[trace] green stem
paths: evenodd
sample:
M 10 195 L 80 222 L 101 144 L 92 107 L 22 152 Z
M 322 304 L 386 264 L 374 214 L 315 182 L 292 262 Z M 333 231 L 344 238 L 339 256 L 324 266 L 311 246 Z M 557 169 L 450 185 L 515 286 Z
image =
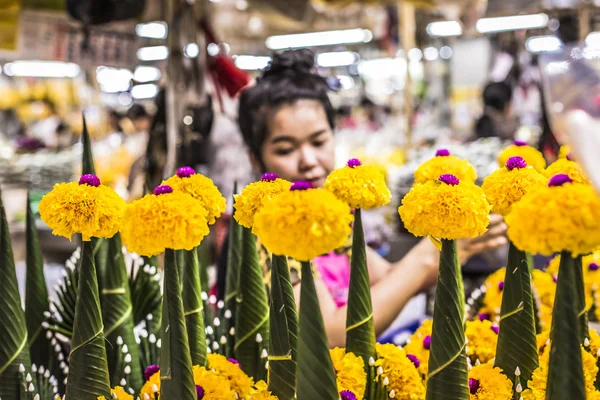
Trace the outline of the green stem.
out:
M 579 332 L 580 344 L 583 345 L 586 339 L 590 339 L 589 330 L 589 326 L 587 308 L 585 294 L 585 289 L 583 273 L 582 257 L 580 256 L 574 258 L 574 266 L 576 277 L 577 301 L 578 321 L 580 329 Z
M 189 343 L 192 362 L 193 365 L 205 366 L 207 361 L 207 349 L 203 310 L 204 308 L 201 296 L 200 269 L 199 270 L 197 251 L 194 249 L 190 251 L 185 251 L 183 273 L 183 304 Z

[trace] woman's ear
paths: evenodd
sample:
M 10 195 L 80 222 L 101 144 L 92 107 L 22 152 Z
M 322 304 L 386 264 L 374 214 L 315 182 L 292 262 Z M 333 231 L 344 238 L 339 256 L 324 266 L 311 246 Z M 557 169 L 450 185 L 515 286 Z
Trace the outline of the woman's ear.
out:
M 261 174 L 265 172 L 264 169 L 264 167 L 261 161 L 257 158 L 255 154 L 251 152 L 250 154 L 250 158 L 251 164 L 253 168 L 257 173 Z

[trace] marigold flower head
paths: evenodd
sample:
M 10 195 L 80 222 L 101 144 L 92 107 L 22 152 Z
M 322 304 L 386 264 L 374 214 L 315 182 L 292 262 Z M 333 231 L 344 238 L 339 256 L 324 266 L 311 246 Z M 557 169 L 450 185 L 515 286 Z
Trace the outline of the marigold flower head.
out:
M 526 161 L 527 165 L 531 166 L 539 172 L 542 172 L 546 166 L 546 162 L 541 152 L 533 147 L 529 146 L 524 142 L 519 141 L 515 141 L 514 144 L 509 146 L 500 152 L 497 160 L 499 167 L 504 167 L 509 158 L 516 156 L 520 156 Z
M 469 372 L 469 378 L 470 400 L 508 400 L 512 399 L 513 393 L 513 387 L 512 383 L 502 372 L 499 368 L 495 367 L 491 361 L 473 367 Z
M 488 320 L 475 320 L 473 321 L 467 321 L 466 326 L 465 335 L 468 341 L 467 350 L 467 355 L 471 360 L 473 364 L 478 360 L 482 363 L 486 363 L 495 357 L 498 334 L 498 325 L 494 324 Z
M 556 161 L 550 165 L 542 172 L 547 178 L 551 178 L 559 174 L 565 174 L 569 176 L 574 183 L 588 184 L 590 183 L 581 166 L 577 162 L 564 158 Z
M 455 176 L 461 181 L 474 183 L 477 178 L 476 170 L 467 160 L 461 159 L 450 154 L 448 150 L 444 149 L 437 150 L 436 156 L 420 165 L 415 171 L 414 176 L 416 184 L 421 184 L 432 180 L 436 180 L 443 174 L 451 174 Z
M 328 177 L 325 183 L 325 189 L 330 191 L 335 194 L 338 198 L 346 202 L 352 207 L 366 209 L 380 207 L 387 204 L 391 201 L 391 193 L 386 184 L 384 175 L 378 168 L 367 165 L 362 165 L 358 159 L 350 159 L 345 167 L 333 171 Z
M 422 324 L 412 336 L 404 348 L 407 353 L 413 355 L 418 358 L 420 364 L 417 368 L 422 378 L 426 377 L 428 373 L 428 363 L 431 344 L 432 324 L 432 320 L 425 320 Z
M 300 261 L 309 261 L 317 257 L 330 252 L 341 246 L 346 242 L 351 231 L 352 216 L 349 206 L 340 200 L 332 193 L 324 189 L 292 190 L 301 186 L 295 183 L 290 190 L 279 195 L 266 202 L 256 215 L 254 221 L 254 230 L 263 245 L 272 253 L 278 255 L 285 255 Z
M 600 219 L 600 199 L 591 186 L 572 183 L 566 183 L 560 186 L 546 186 L 525 195 L 520 202 L 513 205 L 512 210 L 506 217 L 509 238 L 519 249 L 534 254 L 539 253 L 547 255 L 563 251 L 569 251 L 575 256 L 592 252 L 596 248 L 600 246 L 600 231 L 597 226 Z
M 168 249 L 183 249 L 190 250 L 199 245 L 202 240 L 209 232 L 206 216 L 207 212 L 198 201 L 188 194 L 180 191 L 170 192 L 162 185 L 154 192 L 164 194 L 149 194 L 127 206 L 123 220 L 122 235 L 123 243 L 129 251 L 144 256 L 151 256 L 159 254 Z
M 252 378 L 245 374 L 240 367 L 240 365 L 232 362 L 222 355 L 216 354 L 208 354 L 207 358 L 208 368 L 213 371 L 218 375 L 228 380 L 233 391 L 238 394 L 238 397 L 243 399 L 248 398 L 253 391 L 254 382 Z
M 127 393 L 123 388 L 124 387 L 116 386 L 115 388 L 111 390 L 111 399 L 116 400 L 133 400 L 134 398 L 131 394 Z M 97 400 L 108 400 L 103 396 L 99 396 L 98 395 Z
M 450 177 L 457 179 L 451 175 L 442 175 L 439 180 L 427 182 L 423 184 L 414 186 L 404 198 L 398 211 L 407 230 L 416 236 L 425 236 L 430 235 L 436 238 L 448 240 L 478 236 L 486 232 L 490 220 L 489 213 L 492 207 L 488 202 L 482 189 L 470 182 L 461 182 L 457 184 Z
M 342 348 L 337 348 L 330 350 L 334 368 L 336 372 L 336 379 L 338 392 L 351 391 L 357 398 L 362 399 L 366 388 L 366 382 L 367 376 L 364 367 L 364 360 L 352 353 L 348 353 Z
M 140 392 L 140 398 L 144 399 L 144 395 L 147 395 L 149 399 L 154 399 L 154 393 L 160 393 L 161 382 L 160 377 L 160 372 L 158 371 L 153 374 L 146 382 L 142 388 Z
M 201 206 L 207 211 L 207 220 L 209 224 L 214 224 L 216 220 L 226 209 L 226 200 L 211 179 L 201 174 L 196 173 L 191 167 L 183 167 L 178 170 L 177 174 L 166 180 L 161 184 L 172 187 L 174 191 L 180 191 L 189 194 L 195 199 L 200 202 Z
M 232 383 L 227 377 L 201 366 L 194 366 L 193 368 L 194 382 L 196 386 L 196 392 L 204 397 L 198 396 L 198 399 L 207 400 L 226 400 L 238 398 L 248 398 L 246 397 L 236 396 Z
M 488 201 L 493 206 L 492 212 L 502 215 L 507 215 L 510 211 L 513 204 L 521 200 L 524 195 L 530 191 L 543 186 L 546 182 L 546 178 L 541 174 L 531 167 L 527 167 L 526 163 L 522 157 L 516 156 L 510 158 L 507 162 L 507 166 L 497 170 L 485 178 L 482 187 Z
M 43 197 L 39 205 L 40 218 L 53 230 L 53 234 L 65 237 L 71 240 L 74 234 L 80 233 L 84 241 L 90 241 L 92 237 L 105 238 L 110 238 L 116 234 L 121 227 L 125 206 L 123 199 L 109 187 L 101 185 L 99 179 L 94 175 L 83 175 L 79 182 L 75 182 L 56 184 L 52 190 Z
M 251 228 L 254 223 L 254 219 L 257 212 L 267 201 L 285 191 L 289 190 L 291 186 L 291 182 L 280 178 L 274 174 L 264 174 L 261 181 L 252 183 L 245 187 L 239 195 L 235 195 L 235 201 L 234 206 L 235 210 L 234 217 L 241 225 L 247 228 Z
M 392 344 L 382 344 L 376 343 L 376 349 L 378 357 L 374 365 L 383 367 L 383 374 L 381 378 L 387 377 L 389 380 L 389 389 L 395 391 L 396 399 L 405 400 L 416 400 L 425 398 L 425 388 L 419 372 L 413 363 L 407 356 L 407 351 Z
M 570 155 L 572 151 L 571 146 L 567 145 L 562 145 L 559 150 L 558 158 L 560 159 L 564 159 L 568 157 Z

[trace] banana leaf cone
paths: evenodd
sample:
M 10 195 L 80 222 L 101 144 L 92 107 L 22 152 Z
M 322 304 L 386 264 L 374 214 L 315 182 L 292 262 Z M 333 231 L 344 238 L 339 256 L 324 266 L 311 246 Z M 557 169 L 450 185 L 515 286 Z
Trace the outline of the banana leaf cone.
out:
M 162 320 L 160 368 L 161 384 L 161 400 L 196 400 L 197 396 L 195 387 L 187 332 L 183 307 L 181 282 L 178 273 L 176 251 L 167 249 L 165 255 L 164 287 Z
M 31 361 L 38 366 L 43 366 L 52 370 L 54 362 L 54 353 L 49 340 L 46 336 L 42 324 L 46 319 L 43 312 L 49 312 L 50 308 L 48 292 L 44 275 L 44 265 L 36 225 L 35 218 L 32 211 L 30 201 L 28 196 L 26 220 L 26 277 L 25 312 L 29 342 L 29 346 L 31 357 Z
M 104 331 L 96 271 L 91 242 L 83 242 L 82 253 L 79 268 L 79 278 L 73 330 L 71 342 L 70 361 L 66 392 L 66 398 L 82 400 L 97 400 L 98 396 L 111 397 L 110 380 L 106 352 Z
M 203 312 L 204 308 L 204 304 L 201 295 L 200 269 L 198 260 L 197 249 L 189 251 L 184 250 L 183 283 L 183 288 L 182 293 L 184 314 L 189 342 L 189 348 L 193 365 L 205 366 L 207 362 L 207 348 L 205 328 Z
M 583 273 L 582 256 L 574 258 L 575 265 L 574 265 L 576 276 L 577 299 L 578 321 L 580 329 L 579 332 L 580 344 L 584 345 L 585 341 L 590 339 L 589 330 L 588 314 L 585 295 L 585 290 Z
M 377 359 L 375 344 L 376 340 L 373 317 L 373 312 L 370 288 L 370 280 L 367 266 L 365 242 L 361 214 L 361 209 L 356 209 L 355 216 L 352 249 L 350 282 L 349 285 L 348 308 L 346 326 L 346 343 L 347 351 L 363 358 L 366 367 L 368 370 L 368 363 L 370 358 Z
M 298 377 L 297 386 L 297 400 L 339 400 L 340 396 L 337 390 L 336 377 L 329 349 L 328 341 L 316 291 L 312 269 L 310 263 L 302 262 L 302 279 L 300 305 L 297 372 Z
M 532 293 L 530 267 L 532 260 L 530 255 L 519 250 L 511 243 L 509 249 L 509 253 L 503 292 L 498 340 L 495 361 L 495 365 L 503 370 L 504 374 L 514 382 L 516 378 L 515 373 L 517 366 L 521 372 L 520 379 L 523 388 L 527 389 L 527 383 L 531 379 L 533 372 L 538 366 L 538 352 L 536 338 L 536 324 L 533 305 L 534 301 Z
M 160 335 L 162 304 L 162 292 L 157 273 L 159 266 L 157 256 L 151 257 L 142 257 L 142 264 L 137 272 L 133 270 L 129 278 L 129 283 L 133 307 L 134 325 L 137 325 L 143 321 L 145 322 L 147 332 L 150 334 Z
M 434 309 L 431 346 L 427 385 L 426 400 L 470 400 L 465 342 L 464 292 L 461 268 L 458 258 L 455 240 L 442 240 L 442 248 L 440 257 L 439 276 L 436 291 L 436 299 Z
M 582 361 L 580 335 L 581 327 L 579 323 L 579 298 L 577 278 L 577 270 L 579 263 L 572 257 L 570 252 L 562 251 L 561 256 L 555 301 L 553 311 L 552 334 L 546 400 L 586 400 L 586 391 Z
M 269 373 L 268 390 L 281 400 L 290 400 L 294 398 L 296 391 L 296 385 L 298 318 L 292 283 L 286 257 L 274 255 L 272 259 L 271 284 L 270 313 Z
M 268 346 L 269 340 L 269 305 L 266 288 L 264 283 L 262 270 L 259 264 L 256 239 L 250 229 L 243 228 L 242 235 L 242 263 L 239 282 L 243 282 L 239 287 L 238 303 L 236 312 L 235 339 L 234 355 L 244 372 L 249 376 L 254 377 L 255 381 L 266 379 L 266 360 L 260 356 Z
M 19 368 L 22 363 L 28 371 L 31 365 L 30 358 L 26 320 L 23 310 L 18 286 L 9 230 L 0 190 L 0 322 L 0 399 L 19 400 L 21 378 Z
M 120 382 L 125 377 L 127 386 L 133 388 L 137 393 L 144 384 L 142 367 L 139 362 L 139 350 L 134 333 L 133 309 L 130 290 L 120 234 L 116 233 L 112 238 L 106 240 L 108 249 L 107 256 L 107 267 L 105 277 L 105 286 L 102 290 L 102 314 L 104 326 L 104 333 L 109 346 L 107 346 L 107 357 L 111 380 L 111 387 L 118 386 L 125 386 Z M 117 345 L 119 337 L 127 346 L 132 362 L 125 362 L 121 347 Z M 131 371 L 126 377 L 124 371 L 126 365 L 130 365 Z
M 237 298 L 239 295 L 239 285 L 240 273 L 242 262 L 242 226 L 232 217 L 230 222 L 229 231 L 228 251 L 227 256 L 226 282 L 225 287 L 224 306 L 226 317 L 224 320 L 225 326 L 225 330 L 228 334 L 229 342 L 229 348 L 234 348 L 235 344 L 235 335 L 230 334 L 231 328 L 233 328 L 236 320 L 237 310 Z

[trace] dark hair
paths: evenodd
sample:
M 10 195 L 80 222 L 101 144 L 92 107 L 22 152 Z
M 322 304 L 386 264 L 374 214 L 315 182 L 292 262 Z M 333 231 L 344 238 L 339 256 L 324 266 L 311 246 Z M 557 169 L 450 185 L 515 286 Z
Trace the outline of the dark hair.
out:
M 475 125 L 475 130 L 476 136 L 480 138 L 487 137 L 495 137 L 497 135 L 493 119 L 488 115 L 487 111 L 490 109 L 501 112 L 505 110 L 507 106 L 511 101 L 513 92 L 511 86 L 504 82 L 496 82 L 487 84 L 483 91 L 483 102 L 486 109 L 481 117 L 477 121 Z
M 329 124 L 334 129 L 336 112 L 332 105 L 328 96 L 329 88 L 325 79 L 319 75 L 313 72 L 314 62 L 314 55 L 312 51 L 305 49 L 299 50 L 290 50 L 280 53 L 275 53 L 270 64 L 257 81 L 256 85 L 243 91 L 239 103 L 239 125 L 245 141 L 253 155 L 262 163 L 261 149 L 268 132 L 268 118 L 273 115 L 275 109 L 283 105 L 290 105 L 302 99 L 310 99 L 319 101 L 325 110 Z
M 131 120 L 135 120 L 149 117 L 149 115 L 146 110 L 145 107 L 139 104 L 133 104 L 127 113 L 127 117 Z

